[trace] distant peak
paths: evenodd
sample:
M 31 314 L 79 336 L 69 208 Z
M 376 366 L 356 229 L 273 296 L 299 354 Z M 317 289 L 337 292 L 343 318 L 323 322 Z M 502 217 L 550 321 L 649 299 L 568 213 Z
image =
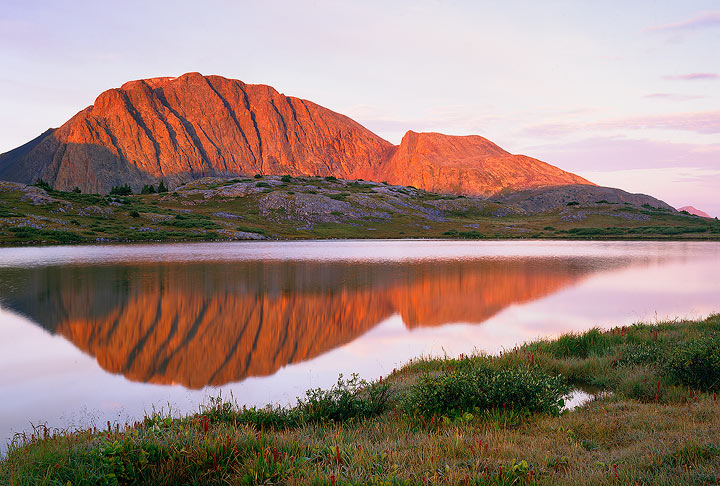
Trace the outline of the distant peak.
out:
M 679 210 L 677 211 L 685 211 L 692 215 L 708 218 L 711 218 L 711 216 L 705 212 L 698 209 L 692 206 L 685 206 L 677 209 Z

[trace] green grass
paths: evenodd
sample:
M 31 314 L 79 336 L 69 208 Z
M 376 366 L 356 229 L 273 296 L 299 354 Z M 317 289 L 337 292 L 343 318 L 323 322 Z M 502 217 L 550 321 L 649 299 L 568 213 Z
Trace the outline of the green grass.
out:
M 136 424 L 108 424 L 107 430 L 48 431 L 40 426 L 31 434 L 17 436 L 0 462 L 0 483 L 9 485 L 170 484 L 398 484 L 555 485 L 634 484 L 661 485 L 716 484 L 720 467 L 720 411 L 714 380 L 694 379 L 718 374 L 716 339 L 720 330 L 720 314 L 701 321 L 646 324 L 567 335 L 555 340 L 539 340 L 494 356 L 483 355 L 416 359 L 382 379 L 367 384 L 356 377 L 341 379 L 330 390 L 311 390 L 292 407 L 245 408 L 223 398 L 212 399 L 196 413 L 183 417 L 157 411 Z M 568 385 L 601 385 L 605 394 L 572 412 L 558 412 L 559 399 Z
M 21 190 L 0 193 L 0 245 L 91 243 L 95 242 L 172 241 L 207 239 L 234 239 L 234 231 L 220 232 L 221 228 L 247 227 L 274 239 L 369 238 L 538 239 L 672 240 L 718 241 L 720 237 L 720 221 L 649 208 L 606 204 L 599 213 L 596 206 L 571 205 L 535 215 L 519 215 L 501 204 L 459 196 L 426 192 L 410 188 L 360 181 L 346 181 L 330 177 L 257 176 L 251 179 L 215 179 L 187 184 L 178 191 L 159 194 L 122 194 L 104 195 L 57 191 L 44 184 L 39 184 L 53 200 L 45 204 L 31 204 Z M 355 216 L 347 221 L 338 209 L 328 210 L 328 215 L 307 214 L 303 208 L 292 209 L 301 194 L 323 196 L 348 203 Z M 265 191 L 233 196 L 182 193 L 187 189 L 213 190 L 220 191 L 235 184 L 245 184 Z M 288 199 L 287 210 L 261 208 L 268 192 Z M 389 217 L 358 217 L 376 206 Z M 36 227 L 53 233 L 9 231 L 13 227 Z M 241 221 L 224 220 L 214 215 L 218 212 L 233 212 Z M 152 230 L 138 234 L 129 227 L 139 227 Z M 156 215 L 175 216 L 169 221 L 160 220 Z M 103 221 L 102 227 L 90 227 L 96 221 Z M 324 203 L 320 199 L 314 205 L 321 208 Z M 96 234 L 87 234 L 89 226 Z

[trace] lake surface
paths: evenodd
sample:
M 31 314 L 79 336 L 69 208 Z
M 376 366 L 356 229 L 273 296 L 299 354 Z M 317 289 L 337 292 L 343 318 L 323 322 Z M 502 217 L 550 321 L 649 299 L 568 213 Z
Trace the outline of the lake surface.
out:
M 0 451 L 12 434 L 42 423 L 60 428 L 133 421 L 154 407 L 183 413 L 193 411 L 210 396 L 233 396 L 241 405 L 290 404 L 308 388 L 331 386 L 340 373 L 374 379 L 420 355 L 454 355 L 478 351 L 494 353 L 540 336 L 553 337 L 565 332 L 675 318 L 700 318 L 720 310 L 720 243 L 606 242 L 308 241 L 149 245 L 0 248 Z

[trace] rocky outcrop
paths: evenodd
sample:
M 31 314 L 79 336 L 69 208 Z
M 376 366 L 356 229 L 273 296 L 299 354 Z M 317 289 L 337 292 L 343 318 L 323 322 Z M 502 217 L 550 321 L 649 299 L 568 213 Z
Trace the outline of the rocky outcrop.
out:
M 490 200 L 503 204 L 516 206 L 531 214 L 544 212 L 557 208 L 575 204 L 584 206 L 596 204 L 623 204 L 635 207 L 646 207 L 662 209 L 674 212 L 674 208 L 663 201 L 647 195 L 629 193 L 619 189 L 593 185 L 581 185 L 548 187 L 514 192 L 494 197 Z
M 106 193 L 114 186 L 129 183 L 136 192 L 145 184 L 154 184 L 162 180 L 172 188 L 183 182 L 208 176 L 267 175 L 330 175 L 340 178 L 386 181 L 438 192 L 485 196 L 507 189 L 514 190 L 550 185 L 589 183 L 584 179 L 532 158 L 510 154 L 481 136 L 456 137 L 437 134 L 408 132 L 399 146 L 394 146 L 347 117 L 308 101 L 284 95 L 266 85 L 252 85 L 222 77 L 188 73 L 176 78 L 155 78 L 128 82 L 119 88 L 102 92 L 93 105 L 80 112 L 59 128 L 49 130 L 31 142 L 0 156 L 0 179 L 30 184 L 41 178 L 57 189 Z
M 598 270 L 591 260 L 531 259 L 401 263 L 275 262 L 258 261 L 199 265 L 147 264 L 103 266 L 46 267 L 0 270 L 0 296 L 7 307 L 28 316 L 51 332 L 62 335 L 83 351 L 93 355 L 104 369 L 136 381 L 166 384 L 178 383 L 193 389 L 272 374 L 284 366 L 310 359 L 356 339 L 396 312 L 410 329 L 459 322 L 479 324 L 511 305 L 547 296 Z
M 435 192 L 482 196 L 489 196 L 505 190 L 519 190 L 538 187 L 571 184 L 592 184 L 586 179 L 530 157 L 510 154 L 485 138 L 478 136 L 452 136 L 435 133 L 416 133 L 409 130 L 403 138 L 401 144 L 390 151 L 388 161 L 383 166 L 379 178 L 393 184 L 409 185 Z

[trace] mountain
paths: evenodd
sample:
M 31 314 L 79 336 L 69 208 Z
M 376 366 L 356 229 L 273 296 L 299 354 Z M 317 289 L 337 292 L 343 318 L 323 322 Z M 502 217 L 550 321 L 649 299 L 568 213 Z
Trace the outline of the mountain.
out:
M 576 185 L 546 187 L 516 191 L 491 197 L 490 201 L 506 205 L 514 205 L 529 214 L 540 213 L 554 209 L 576 204 L 582 207 L 595 204 L 627 205 L 635 207 L 650 207 L 675 212 L 674 208 L 665 202 L 644 194 L 629 193 L 620 189 L 600 186 L 576 184 Z
M 136 192 L 144 185 L 165 181 L 171 188 L 185 182 L 207 176 L 266 175 L 315 175 L 384 181 L 445 193 L 486 196 L 508 189 L 514 190 L 546 186 L 590 183 L 582 178 L 530 157 L 511 154 L 480 136 L 457 137 L 433 133 L 408 132 L 399 146 L 394 146 L 349 118 L 306 100 L 286 96 L 266 85 L 252 85 L 222 77 L 188 73 L 176 78 L 166 77 L 133 81 L 100 94 L 94 104 L 81 111 L 59 128 L 51 129 L 24 145 L 0 156 L 0 179 L 30 184 L 41 178 L 57 189 L 106 193 L 114 186 L 128 183 Z
M 410 131 L 404 135 L 400 145 L 389 150 L 389 159 L 382 167 L 381 179 L 393 184 L 410 185 L 433 192 L 488 196 L 506 190 L 519 190 L 539 187 L 591 183 L 583 178 L 536 159 L 521 155 L 513 155 L 481 136 L 452 136 L 436 133 L 417 133 Z
M 692 215 L 698 216 L 706 218 L 710 218 L 712 217 L 708 214 L 692 206 L 685 206 L 678 209 L 676 210 L 681 212 L 684 211 Z

